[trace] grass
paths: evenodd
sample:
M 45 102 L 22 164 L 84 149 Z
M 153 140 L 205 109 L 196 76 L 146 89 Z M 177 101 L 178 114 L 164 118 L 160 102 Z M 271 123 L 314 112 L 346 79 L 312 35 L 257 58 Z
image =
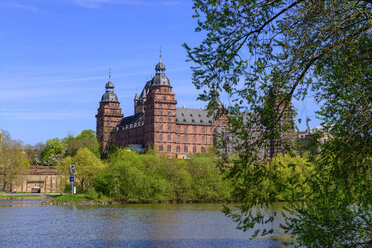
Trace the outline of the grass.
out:
M 112 200 L 106 196 L 99 194 L 93 190 L 85 193 L 75 194 L 76 195 L 66 194 L 61 196 L 57 196 L 57 197 L 50 200 L 50 202 L 63 203 L 71 203 L 90 202 L 107 202 Z
M 16 198 L 45 198 L 45 196 L 39 195 L 0 195 L 0 199 L 3 198 L 3 199 Z

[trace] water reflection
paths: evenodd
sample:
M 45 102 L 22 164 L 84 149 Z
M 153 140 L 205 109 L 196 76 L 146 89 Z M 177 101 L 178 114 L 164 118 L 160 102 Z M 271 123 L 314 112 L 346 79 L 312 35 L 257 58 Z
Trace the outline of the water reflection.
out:
M 235 224 L 221 213 L 221 204 L 150 204 L 142 205 L 138 204 L 119 206 L 44 206 L 26 205 L 26 207 L 17 208 L 7 207 L 0 207 L 0 247 L 140 247 L 261 247 L 279 247 L 280 242 L 272 240 L 260 240 L 250 241 L 247 234 L 235 229 Z M 1 206 L 8 206 L 4 201 L 0 201 Z M 273 236 L 282 235 L 277 233 Z

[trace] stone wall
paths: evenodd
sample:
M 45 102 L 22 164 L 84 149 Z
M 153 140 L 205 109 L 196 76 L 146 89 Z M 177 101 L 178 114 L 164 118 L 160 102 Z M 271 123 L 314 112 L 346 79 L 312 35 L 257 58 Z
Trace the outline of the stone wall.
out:
M 25 192 L 29 193 L 38 191 L 41 193 L 62 192 L 64 184 L 63 182 L 67 179 L 62 176 L 55 167 L 51 166 L 31 166 L 28 170 L 26 174 L 21 175 L 20 174 L 12 184 L 12 192 Z

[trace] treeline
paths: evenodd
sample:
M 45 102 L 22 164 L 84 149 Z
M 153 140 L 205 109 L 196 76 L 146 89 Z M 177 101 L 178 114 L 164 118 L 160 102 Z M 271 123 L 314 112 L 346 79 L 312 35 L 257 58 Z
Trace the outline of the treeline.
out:
M 79 150 L 75 156 L 65 158 L 60 165 L 62 170 L 68 175 L 69 165 L 74 164 L 77 170 L 78 188 L 78 192 L 90 192 L 95 191 L 99 199 L 99 195 L 108 197 L 114 200 L 130 202 L 169 202 L 226 201 L 230 199 L 230 185 L 217 166 L 217 158 L 214 152 L 193 155 L 188 159 L 181 160 L 174 158 L 168 158 L 151 150 L 145 154 L 138 154 L 137 152 L 124 148 L 119 149 L 110 155 L 108 159 L 103 161 L 94 156 L 92 152 L 85 148 Z M 71 190 L 66 186 L 67 191 Z
M 89 193 L 95 200 L 103 197 L 114 200 L 130 202 L 159 202 L 168 201 L 172 202 L 223 201 L 235 201 L 236 197 L 233 188 L 238 187 L 243 188 L 249 185 L 246 191 L 248 195 L 260 194 L 272 200 L 301 200 L 303 193 L 309 191 L 308 178 L 312 176 L 314 168 L 305 155 L 278 155 L 270 161 L 262 161 L 248 171 L 259 171 L 263 174 L 265 179 L 254 185 L 246 183 L 254 173 L 245 174 L 245 180 L 238 180 L 226 179 L 228 173 L 221 170 L 219 164 L 220 160 L 216 150 L 212 147 L 207 152 L 200 154 L 191 154 L 188 159 L 167 158 L 164 154 L 149 150 L 146 154 L 141 154 L 127 148 L 113 149 L 107 159 L 100 159 L 99 146 L 95 136 L 95 132 L 91 130 L 85 130 L 75 137 L 70 135 L 62 140 L 55 138 L 47 141 L 40 151 L 40 164 L 47 166 L 55 164 L 66 177 L 70 176 L 69 165 L 74 164 L 77 170 L 75 187 L 78 186 L 78 193 Z M 7 189 L 16 176 L 22 174 L 37 154 L 29 151 L 22 146 L 21 142 L 12 140 L 8 132 L 4 132 L 0 157 L 0 185 L 1 189 Z M 71 192 L 71 184 L 66 181 L 64 187 L 66 193 Z M 226 165 L 232 167 L 227 172 L 233 171 L 233 165 Z
M 140 154 L 127 148 L 120 148 L 111 153 L 107 159 L 101 160 L 86 148 L 79 149 L 75 156 L 65 158 L 59 165 L 66 177 L 70 175 L 69 164 L 75 164 L 77 171 L 76 177 L 77 179 L 78 193 L 87 193 L 96 200 L 105 197 L 113 200 L 129 202 L 164 202 L 237 201 L 232 187 L 247 187 L 244 180 L 235 181 L 226 178 L 228 173 L 221 170 L 219 164 L 219 158 L 216 151 L 212 148 L 206 153 L 190 155 L 189 159 L 168 158 L 161 154 L 154 151 L 149 151 L 145 154 Z M 291 199 L 300 200 L 310 189 L 307 180 L 313 175 L 314 167 L 305 156 L 284 154 L 280 154 L 269 161 L 261 161 L 254 170 L 259 170 L 266 175 L 266 179 L 255 185 L 251 185 L 246 194 L 252 195 L 259 194 L 270 199 L 278 201 Z M 70 184 L 66 182 L 66 193 L 71 191 Z M 250 175 L 246 175 L 246 179 L 250 180 Z

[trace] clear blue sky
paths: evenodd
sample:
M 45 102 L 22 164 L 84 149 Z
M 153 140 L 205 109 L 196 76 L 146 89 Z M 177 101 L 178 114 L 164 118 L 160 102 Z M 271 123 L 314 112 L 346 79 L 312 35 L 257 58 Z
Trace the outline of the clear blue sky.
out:
M 32 144 L 56 137 L 62 138 L 69 134 L 77 135 L 84 129 L 95 129 L 96 125 L 95 115 L 108 78 L 108 72 L 111 67 L 115 91 L 118 96 L 125 116 L 133 115 L 133 99 L 136 91 L 140 93 L 145 83 L 154 73 L 154 68 L 159 59 L 159 48 L 162 47 L 162 59 L 167 69 L 166 74 L 170 79 L 179 106 L 200 108 L 205 106 L 204 102 L 196 101 L 198 92 L 191 82 L 190 64 L 186 60 L 186 53 L 181 44 L 185 42 L 192 46 L 198 44 L 202 38 L 201 33 L 193 33 L 197 22 L 193 18 L 192 1 L 186 0 L 0 0 L 0 130 L 8 130 L 13 138 L 22 140 L 26 144 Z M 306 102 L 294 102 L 300 117 L 304 119 L 314 115 L 315 104 L 309 97 Z M 318 125 L 318 121 L 314 121 L 312 125 Z M 306 129 L 303 124 L 299 129 Z

